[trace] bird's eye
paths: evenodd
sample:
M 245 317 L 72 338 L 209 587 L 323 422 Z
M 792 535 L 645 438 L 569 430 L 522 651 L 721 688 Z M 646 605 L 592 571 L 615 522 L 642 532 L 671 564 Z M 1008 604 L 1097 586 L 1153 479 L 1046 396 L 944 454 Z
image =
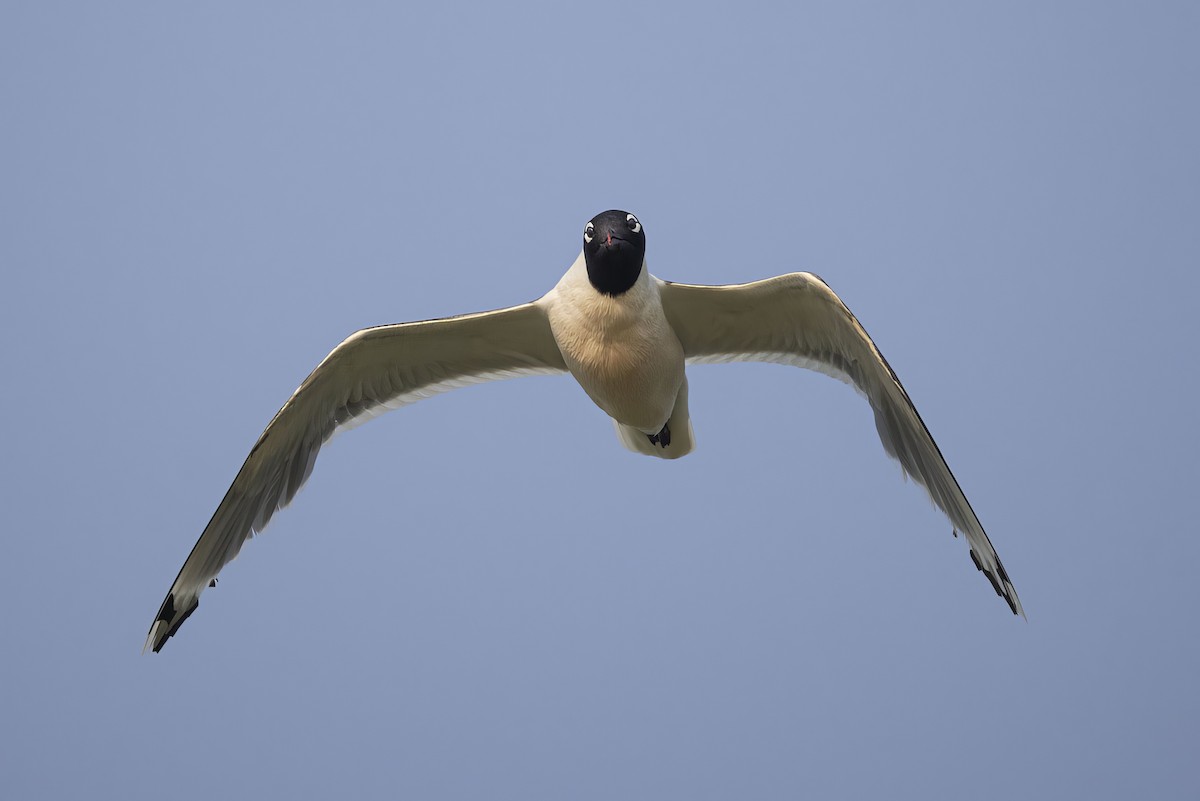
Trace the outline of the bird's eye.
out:
M 584 232 L 584 239 L 585 243 L 590 243 L 593 239 L 595 231 L 593 222 L 589 222 L 585 227 Z
M 641 230 L 641 224 L 633 214 L 628 214 L 627 218 L 627 222 L 631 230 L 635 233 L 639 233 Z

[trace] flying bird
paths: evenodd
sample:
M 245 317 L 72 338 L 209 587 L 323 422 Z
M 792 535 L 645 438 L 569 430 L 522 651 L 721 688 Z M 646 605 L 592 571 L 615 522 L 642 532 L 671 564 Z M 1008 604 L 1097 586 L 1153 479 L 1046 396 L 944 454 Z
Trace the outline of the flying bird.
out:
M 320 447 L 336 433 L 387 411 L 464 385 L 525 375 L 569 372 L 596 405 L 612 418 L 620 443 L 633 452 L 668 459 L 685 456 L 695 445 L 688 409 L 687 364 L 741 361 L 775 362 L 818 370 L 853 386 L 870 404 L 883 447 L 921 487 L 969 543 L 971 559 L 1015 614 L 1025 615 L 1012 582 L 978 519 L 900 381 L 856 317 L 820 277 L 803 271 L 740 285 L 704 286 L 667 282 L 650 275 L 645 264 L 646 233 L 636 215 L 612 209 L 595 216 L 584 227 L 582 251 L 553 289 L 533 302 L 494 311 L 362 329 L 343 341 L 315 368 L 267 425 L 179 572 L 149 630 L 146 646 L 157 652 L 197 608 L 200 596 L 249 538 L 263 530 L 276 510 L 289 503 L 312 471 Z

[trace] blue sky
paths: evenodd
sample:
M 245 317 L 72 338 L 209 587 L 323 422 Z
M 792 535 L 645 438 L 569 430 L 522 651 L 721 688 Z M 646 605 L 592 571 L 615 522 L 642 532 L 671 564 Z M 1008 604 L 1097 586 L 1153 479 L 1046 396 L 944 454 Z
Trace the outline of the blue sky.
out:
M 676 5 L 118 4 L 9 3 L 0 12 L 0 189 L 5 450 L 0 460 L 5 577 L 0 584 L 0 793 L 6 797 L 357 798 L 1195 798 L 1200 791 L 1196 560 L 1196 276 L 1200 211 L 1200 11 L 1188 3 Z M 142 640 L 166 589 L 262 427 L 314 364 L 355 328 L 517 304 L 545 293 L 577 255 L 584 221 L 607 207 L 632 210 L 646 225 L 650 270 L 668 280 L 726 284 L 806 268 L 822 275 L 858 315 L 903 380 L 1009 568 L 1030 620 L 1013 619 L 921 493 L 885 458 L 862 400 L 827 377 L 773 365 L 700 366 L 689 374 L 698 451 L 672 464 L 625 453 L 603 415 L 568 378 L 533 378 L 469 388 L 410 407 L 341 436 L 324 450 L 308 488 L 223 572 L 220 586 L 159 656 L 141 656 Z

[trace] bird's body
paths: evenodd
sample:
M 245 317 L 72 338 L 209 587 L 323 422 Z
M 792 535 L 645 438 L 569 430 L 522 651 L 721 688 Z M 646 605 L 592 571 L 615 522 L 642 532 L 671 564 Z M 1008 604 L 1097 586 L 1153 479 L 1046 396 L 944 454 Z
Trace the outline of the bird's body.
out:
M 582 253 L 552 291 L 535 303 L 546 311 L 556 343 L 570 372 L 593 401 L 621 427 L 623 443 L 637 442 L 636 450 L 673 459 L 690 451 L 690 437 L 676 437 L 667 448 L 640 448 L 640 442 L 657 433 L 672 419 L 687 421 L 685 365 L 684 351 L 663 310 L 658 281 L 644 270 L 631 288 L 616 297 L 597 292 L 588 280 L 584 257 Z
M 982 527 L 895 374 L 851 312 L 822 280 L 809 273 L 795 273 L 742 285 L 708 287 L 670 283 L 653 277 L 645 267 L 645 234 L 635 216 L 619 210 L 597 215 L 585 228 L 583 251 L 552 290 L 536 301 L 496 311 L 365 329 L 352 335 L 319 364 L 267 426 L 177 576 L 150 629 L 146 645 L 157 652 L 196 608 L 200 595 L 249 538 L 266 526 L 275 511 L 288 503 L 312 471 L 320 446 L 336 432 L 391 409 L 467 384 L 522 375 L 569 372 L 599 408 L 613 419 L 620 442 L 634 452 L 674 459 L 693 450 L 685 363 L 745 360 L 777 362 L 819 370 L 854 386 L 870 403 L 884 448 L 928 493 L 970 544 L 971 558 L 1014 612 L 1023 614 L 1014 587 Z

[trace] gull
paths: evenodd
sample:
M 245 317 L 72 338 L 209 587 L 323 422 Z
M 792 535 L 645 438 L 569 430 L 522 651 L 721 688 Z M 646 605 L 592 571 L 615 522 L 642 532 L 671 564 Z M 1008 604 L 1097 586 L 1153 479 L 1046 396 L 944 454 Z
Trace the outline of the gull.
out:
M 508 308 L 447 318 L 366 328 L 351 335 L 322 360 L 267 425 L 179 572 L 149 630 L 146 646 L 157 652 L 197 608 L 201 594 L 255 533 L 262 531 L 276 511 L 289 503 L 310 475 L 321 446 L 335 434 L 389 410 L 462 386 L 523 375 L 570 373 L 596 405 L 613 419 L 619 441 L 631 451 L 668 460 L 684 456 L 695 446 L 688 410 L 687 364 L 750 361 L 774 362 L 817 370 L 849 384 L 869 402 L 884 449 L 929 496 L 968 542 L 971 559 L 1014 613 L 1025 616 L 1014 587 L 986 533 L 900 381 L 856 317 L 824 281 L 812 273 L 798 272 L 739 285 L 705 286 L 667 282 L 650 275 L 645 264 L 646 235 L 636 215 L 612 209 L 595 216 L 584 226 L 582 251 L 556 285 L 540 299 Z

